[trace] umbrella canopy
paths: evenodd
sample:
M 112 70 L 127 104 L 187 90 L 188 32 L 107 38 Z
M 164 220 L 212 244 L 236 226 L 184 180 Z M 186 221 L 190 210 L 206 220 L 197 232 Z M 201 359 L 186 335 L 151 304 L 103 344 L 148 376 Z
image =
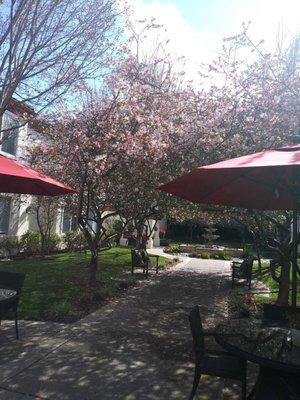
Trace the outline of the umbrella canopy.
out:
M 159 189 L 185 199 L 198 203 L 241 207 L 252 209 L 275 210 L 293 210 L 295 205 L 295 195 L 298 170 L 300 170 L 300 145 L 296 145 L 273 150 L 268 150 L 257 153 L 220 162 L 215 164 L 199 167 L 180 177 L 166 184 L 159 187 Z
M 251 209 L 274 210 L 293 210 L 293 244 L 292 305 L 296 307 L 297 299 L 297 276 L 299 269 L 297 262 L 298 252 L 298 214 L 300 199 L 300 144 L 273 150 L 268 150 L 244 156 L 197 168 L 182 176 L 166 184 L 159 187 L 159 189 L 190 201 L 202 204 L 211 204 L 240 207 Z
M 35 195 L 56 196 L 71 193 L 76 193 L 76 190 L 71 187 L 49 177 L 29 167 L 2 155 L 0 155 L 0 192 L 5 193 L 28 194 Z

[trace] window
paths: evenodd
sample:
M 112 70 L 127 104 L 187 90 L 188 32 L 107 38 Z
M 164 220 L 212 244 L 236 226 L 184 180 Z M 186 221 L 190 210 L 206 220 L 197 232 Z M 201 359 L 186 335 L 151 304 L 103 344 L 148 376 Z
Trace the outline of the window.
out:
M 78 226 L 77 223 L 76 218 L 64 210 L 63 212 L 62 225 L 61 229 L 62 233 L 70 232 L 73 231 L 77 230 Z
M 11 200 L 7 198 L 0 198 L 0 234 L 6 234 L 8 233 L 9 225 L 10 214 L 11 206 Z
M 4 114 L 3 119 L 3 123 L 2 125 L 4 132 L 2 132 L 2 138 L 1 143 L 2 141 L 1 149 L 4 153 L 5 152 L 15 156 L 17 148 L 18 132 L 18 126 L 19 124 L 18 120 L 6 114 Z

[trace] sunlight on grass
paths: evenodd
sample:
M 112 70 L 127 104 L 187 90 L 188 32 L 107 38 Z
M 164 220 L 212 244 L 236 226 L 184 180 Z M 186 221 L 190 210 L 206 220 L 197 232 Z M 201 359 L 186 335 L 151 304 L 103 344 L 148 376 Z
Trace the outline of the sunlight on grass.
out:
M 100 306 L 104 301 L 130 286 L 135 284 L 137 280 L 136 276 L 131 277 L 131 262 L 130 249 L 126 248 L 116 247 L 101 252 L 97 278 L 102 284 L 92 292 L 87 287 L 89 268 L 89 253 L 64 253 L 57 255 L 53 255 L 43 260 L 35 258 L 20 260 L 0 262 L 0 271 L 26 272 L 26 277 L 20 302 L 19 311 L 19 319 L 66 321 L 75 321 Z M 164 266 L 167 260 L 160 256 L 160 265 Z

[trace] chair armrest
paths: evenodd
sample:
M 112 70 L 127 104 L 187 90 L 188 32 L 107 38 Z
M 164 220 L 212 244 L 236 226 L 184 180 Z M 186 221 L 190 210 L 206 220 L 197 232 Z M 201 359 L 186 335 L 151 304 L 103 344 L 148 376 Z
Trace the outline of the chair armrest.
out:
M 240 261 L 232 261 L 231 263 L 232 267 L 235 266 L 236 266 L 236 267 L 241 265 L 243 263 Z

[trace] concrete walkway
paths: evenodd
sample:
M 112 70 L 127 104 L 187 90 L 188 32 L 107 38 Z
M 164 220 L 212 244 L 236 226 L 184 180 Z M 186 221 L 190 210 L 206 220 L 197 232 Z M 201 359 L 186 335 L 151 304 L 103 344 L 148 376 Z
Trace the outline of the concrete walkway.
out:
M 229 263 L 224 261 L 191 259 L 187 258 L 180 263 L 137 287 L 129 290 L 124 296 L 110 303 L 85 319 L 71 325 L 53 323 L 21 322 L 21 341 L 16 341 L 13 337 L 13 327 L 11 322 L 5 322 L 0 331 L 0 400 L 30 399 L 81 400 L 161 400 L 186 399 L 191 388 L 193 377 L 192 344 L 187 315 L 193 305 L 199 304 L 203 318 L 205 327 L 211 327 L 227 316 L 227 294 L 230 287 L 229 278 Z M 228 389 L 222 380 L 203 376 L 197 399 L 222 399 Z

